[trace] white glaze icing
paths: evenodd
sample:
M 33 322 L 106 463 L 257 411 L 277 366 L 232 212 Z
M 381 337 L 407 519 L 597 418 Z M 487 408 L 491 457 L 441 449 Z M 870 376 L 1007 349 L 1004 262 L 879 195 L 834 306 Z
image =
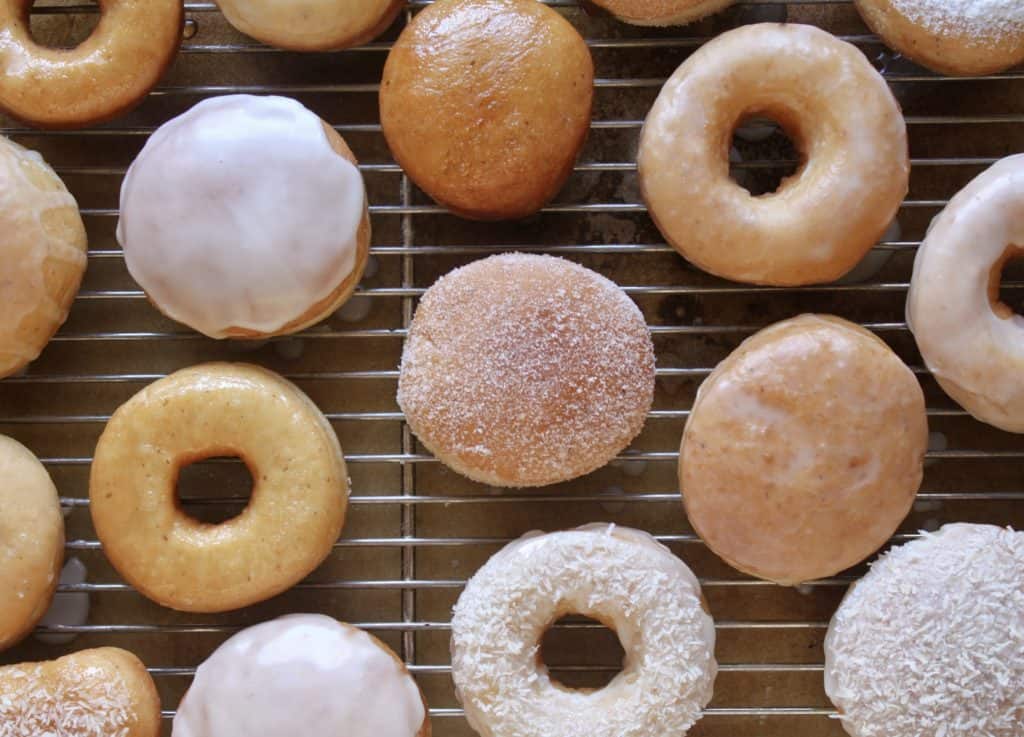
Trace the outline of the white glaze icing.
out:
M 924 360 L 944 389 L 974 417 L 1011 432 L 1024 432 L 1024 320 L 1018 314 L 1002 317 L 994 313 L 988 290 L 993 267 L 1002 259 L 1008 246 L 1024 247 L 1024 154 L 1003 159 L 973 181 L 952 199 L 946 209 L 934 220 L 916 256 L 907 305 L 907 319 Z
M 121 189 L 121 215 L 117 232 L 130 273 L 165 314 L 212 337 L 224 337 L 231 327 L 271 333 L 299 318 L 334 292 L 356 267 L 359 226 L 364 214 L 366 194 L 358 169 L 332 149 L 320 118 L 297 102 L 288 98 L 233 95 L 205 100 L 155 131 L 129 170 Z
M 644 532 L 600 523 L 554 534 L 531 533 L 501 550 L 469 581 L 455 608 L 452 623 L 452 674 L 470 725 L 484 737 L 648 737 L 683 734 L 698 718 L 711 697 L 717 667 L 714 657 L 715 631 L 712 619 L 702 608 L 698 581 L 685 564 Z M 555 685 L 538 657 L 541 636 L 554 620 L 566 613 L 589 615 L 614 627 L 626 653 L 623 670 L 606 688 L 596 691 L 570 690 Z
M 171 737 L 301 737 L 308 735 L 359 737 L 415 737 L 427 716 L 417 685 L 391 653 L 362 631 L 321 614 L 288 615 L 247 629 L 227 640 L 197 670 L 195 679 L 176 712 Z

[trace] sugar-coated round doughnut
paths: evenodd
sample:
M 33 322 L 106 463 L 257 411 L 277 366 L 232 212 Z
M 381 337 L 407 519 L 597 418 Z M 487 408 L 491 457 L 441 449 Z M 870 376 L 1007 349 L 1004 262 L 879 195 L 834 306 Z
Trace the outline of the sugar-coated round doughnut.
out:
M 146 387 L 118 409 L 104 429 L 95 452 L 90 475 L 90 507 L 95 530 L 111 563 L 128 582 L 156 603 L 186 612 L 217 612 L 239 608 L 274 596 L 301 580 L 326 558 L 340 533 L 345 516 L 349 485 L 344 461 L 336 435 L 325 417 L 299 389 L 271 371 L 245 364 L 212 363 L 181 370 Z M 239 516 L 217 525 L 203 524 L 184 513 L 177 502 L 176 485 L 181 467 L 216 456 L 237 456 L 244 461 L 253 479 L 251 502 Z
M 81 651 L 51 661 L 0 666 L 0 734 L 7 737 L 159 737 L 161 728 L 161 705 L 155 684 L 141 661 L 131 653 L 117 648 L 106 647 Z
M 751 575 L 789 585 L 834 575 L 871 555 L 893 534 L 909 511 L 921 481 L 928 434 L 924 395 L 915 376 L 885 343 L 866 330 L 833 316 L 806 315 L 768 327 L 750 338 L 720 364 L 700 387 L 681 442 L 679 477 L 689 521 L 710 549 L 731 565 Z
M 737 0 L 589 0 L 595 5 L 607 11 L 623 22 L 640 26 L 667 26 L 688 24 L 732 5 Z
M 1024 61 L 1024 4 L 1017 0 L 854 0 L 866 24 L 888 45 L 906 57 L 935 71 L 952 75 L 979 75 L 999 72 Z
M 452 676 L 468 722 L 483 737 L 651 737 L 655 735 L 682 735 L 699 719 L 712 694 L 716 674 L 714 622 L 704 608 L 699 582 L 686 564 L 646 533 L 613 525 L 599 524 L 551 534 L 530 533 L 497 553 L 471 578 L 455 606 L 452 621 Z M 553 682 L 538 654 L 543 633 L 560 617 L 570 614 L 589 616 L 617 633 L 625 653 L 623 668 L 605 688 L 596 691 L 568 689 Z
M 297 51 L 323 51 L 343 49 L 362 44 L 375 38 L 388 28 L 405 5 L 405 0 L 217 0 L 217 4 L 227 20 L 238 30 L 269 45 Z
M 404 30 L 388 56 L 383 73 L 380 96 L 381 125 L 392 154 L 412 180 L 433 199 L 461 217 L 484 220 L 523 218 L 536 212 L 556 194 L 568 178 L 589 129 L 593 90 L 593 64 L 587 45 L 573 26 L 554 10 L 535 0 L 438 0 L 420 12 Z
M 1002 270 L 1007 261 L 1024 255 L 1024 154 L 1002 159 L 960 191 L 934 221 L 916 256 L 907 305 L 907 320 L 926 364 L 944 390 L 975 418 L 1011 432 L 1024 432 L 1024 323 L 1024 319 L 998 299 Z
M 1024 533 L 987 525 L 953 523 L 893 550 L 878 560 L 867 575 L 848 592 L 831 622 L 825 642 L 825 690 L 839 710 L 844 729 L 853 737 L 1021 737 L 1024 731 Z
M 38 357 L 55 332 L 65 321 L 82 279 L 87 263 L 87 243 L 86 232 L 76 202 L 59 178 L 39 154 L 0 136 L 0 273 L 4 276 L 0 280 L 0 378 L 16 373 Z
M 117 233 L 129 271 L 158 309 L 168 316 L 214 338 L 263 338 L 296 332 L 328 317 L 354 292 L 369 255 L 370 227 L 366 191 L 352 152 L 335 130 L 295 100 L 273 96 L 231 95 L 207 99 L 157 129 L 127 172 L 121 191 L 121 210 Z
M 735 281 L 772 285 L 798 285 L 833 281 L 852 269 L 881 237 L 896 214 L 908 190 L 909 166 L 906 126 L 899 106 L 882 77 L 856 47 L 810 25 L 763 24 L 749 25 L 723 34 L 693 53 L 666 82 L 644 124 L 638 153 L 639 181 L 652 218 L 670 245 L 703 270 Z M 771 119 L 782 125 L 804 160 L 796 173 L 782 182 L 777 192 L 756 197 L 729 177 L 729 153 L 733 133 L 745 120 L 758 117 Z
M 82 127 L 111 119 L 133 107 L 155 86 L 177 53 L 183 33 L 184 7 L 182 0 L 99 0 L 100 22 L 88 39 L 73 49 L 50 48 L 37 44 L 31 35 L 29 17 L 34 0 L 0 0 L 0 108 L 23 121 L 41 128 L 71 128 Z
M 603 276 L 566 260 L 540 255 L 506 254 L 474 262 L 442 277 L 422 296 L 403 351 L 397 399 L 416 437 L 445 464 L 473 480 L 498 486 L 540 486 L 579 477 L 608 463 L 640 433 L 654 397 L 654 349 L 642 313 L 623 291 Z
M 0 610 L 0 650 L 10 647 L 27 635 L 42 617 L 50 605 L 57 586 L 64 553 L 64 524 L 58 493 L 48 473 L 32 452 L 11 438 L 0 435 L 0 591 L 4 592 L 4 602 Z
M 298 737 L 317 734 L 353 737 L 430 737 L 431 731 L 426 701 L 403 663 L 388 647 L 364 631 L 321 614 L 289 615 L 248 628 L 228 639 L 199 668 L 175 715 L 171 737 Z

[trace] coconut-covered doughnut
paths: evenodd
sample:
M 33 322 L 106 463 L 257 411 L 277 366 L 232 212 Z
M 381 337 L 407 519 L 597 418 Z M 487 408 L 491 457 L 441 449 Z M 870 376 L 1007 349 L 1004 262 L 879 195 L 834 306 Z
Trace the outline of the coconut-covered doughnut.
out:
M 412 180 L 438 203 L 467 218 L 487 220 L 522 218 L 535 213 L 557 193 L 569 176 L 589 129 L 593 90 L 593 63 L 586 43 L 569 22 L 554 10 L 535 0 L 438 0 L 420 12 L 401 34 L 385 63 L 380 94 L 380 122 L 392 154 Z
M 540 486 L 577 477 L 606 464 L 640 432 L 654 396 L 654 350 L 642 313 L 627 295 L 608 279 L 566 260 L 540 255 L 506 254 L 475 262 L 442 276 L 423 296 L 413 319 L 403 353 L 397 399 L 416 437 L 446 465 L 476 481 L 501 486 Z
M 1024 61 L 1024 4 L 1017 0 L 855 0 L 855 4 L 869 27 L 883 39 L 885 43 L 906 57 L 938 72 L 953 75 L 981 75 L 1001 71 Z
M 0 736 L 9 737 L 159 737 L 161 725 L 160 701 L 155 685 L 145 667 L 133 654 L 120 649 L 108 647 L 81 651 L 52 661 L 20 664 L 0 667 Z
M 150 138 L 126 175 L 121 192 L 121 209 L 117 232 L 129 271 L 160 312 L 213 338 L 262 338 L 296 332 L 326 318 L 346 301 L 357 285 L 368 258 L 370 231 L 366 191 L 354 157 L 340 134 L 295 100 L 272 96 L 231 95 L 207 99 L 160 127 Z
M 261 367 L 242 364 L 211 363 L 181 370 L 144 388 L 114 413 L 99 439 L 90 472 L 90 508 L 96 532 L 111 563 L 141 593 L 165 606 L 189 612 L 219 612 L 246 606 L 283 592 L 315 569 L 329 554 L 340 533 L 345 517 L 349 485 L 341 449 L 331 425 L 306 395 L 285 379 Z M 181 468 L 201 459 L 235 455 L 244 461 L 253 479 L 251 502 L 241 514 L 218 525 L 203 524 L 184 513 L 177 502 L 176 487 Z
M 667 81 L 647 118 L 641 136 L 638 159 L 639 183 L 652 218 L 669 243 L 692 263 L 709 272 L 735 281 L 773 285 L 798 285 L 833 281 L 852 269 L 878 241 L 895 216 L 908 190 L 909 164 L 906 125 L 898 104 L 881 76 L 856 47 L 814 27 L 796 24 L 755 24 L 724 33 L 692 54 Z M 729 177 L 729 153 L 733 134 L 744 121 L 760 116 L 780 123 L 801 154 L 802 166 L 772 194 L 755 196 Z
M 688 24 L 732 5 L 736 0 L 590 0 L 594 5 L 604 9 L 623 22 L 639 26 L 667 26 Z
M 680 483 L 689 520 L 710 549 L 740 571 L 787 585 L 834 575 L 866 558 L 888 539 L 908 513 L 921 482 L 928 435 L 924 396 L 915 376 L 882 340 L 857 325 L 829 316 L 806 315 L 768 327 L 742 343 L 702 384 L 685 428 L 680 451 Z
M 387 646 L 362 630 L 323 615 L 301 614 L 282 617 L 244 630 L 223 643 L 199 668 L 176 713 L 171 737 L 301 737 L 318 734 L 352 737 L 430 737 L 431 729 L 426 702 L 405 666 Z
M 825 690 L 838 708 L 844 729 L 854 737 L 1022 737 L 1024 724 L 1024 533 L 987 525 L 953 524 L 894 549 L 877 561 L 866 576 L 851 588 L 832 620 L 825 642 Z
M 38 357 L 49 340 L 66 319 L 81 282 L 87 263 L 87 245 L 86 232 L 75 200 L 55 173 L 38 154 L 0 136 L 0 276 L 0 364 L 0 378 L 13 374 Z
M 36 43 L 31 34 L 29 16 L 35 0 L 0 0 L 0 108 L 32 125 L 45 128 L 71 128 L 82 127 L 111 119 L 133 107 L 155 86 L 176 55 L 181 41 L 184 21 L 183 0 L 99 0 L 100 22 L 88 39 L 72 49 L 49 48 Z
M 452 675 L 469 724 L 483 737 L 645 737 L 656 735 L 683 735 L 700 717 L 711 698 L 716 673 L 714 624 L 704 607 L 698 580 L 682 561 L 644 532 L 602 523 L 551 534 L 531 533 L 501 550 L 471 578 L 455 607 L 452 622 Z M 538 654 L 543 633 L 557 620 L 568 613 L 592 617 L 617 633 L 625 653 L 622 671 L 602 690 L 570 690 L 553 682 Z
M 405 5 L 405 0 L 217 0 L 217 4 L 227 20 L 238 30 L 269 45 L 297 51 L 323 51 L 347 48 L 370 41 L 388 28 Z
M 1024 255 L 1024 154 L 1001 160 L 958 193 L 934 222 L 916 255 L 907 305 L 907 319 L 925 363 L 945 391 L 976 418 L 1010 432 L 1024 432 L 1024 319 L 998 299 L 1002 270 L 1007 261 Z

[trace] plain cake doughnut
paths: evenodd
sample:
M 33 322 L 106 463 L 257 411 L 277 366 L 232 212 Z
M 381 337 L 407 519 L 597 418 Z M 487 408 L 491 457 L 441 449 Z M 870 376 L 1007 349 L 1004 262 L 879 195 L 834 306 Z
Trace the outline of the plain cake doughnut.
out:
M 853 268 L 887 230 L 908 190 L 909 165 L 906 127 L 900 108 L 882 77 L 856 47 L 812 26 L 759 24 L 728 31 L 700 48 L 681 65 L 664 86 L 643 126 L 638 157 L 639 183 L 651 216 L 668 242 L 687 259 L 704 270 L 735 281 L 772 285 L 799 285 L 834 281 Z M 734 131 L 746 120 L 760 116 L 780 123 L 801 153 L 803 165 L 773 193 L 755 197 L 729 177 L 729 152 Z
M 431 737 L 427 704 L 404 664 L 388 647 L 364 631 L 326 616 L 314 614 L 287 615 L 246 629 L 230 638 L 198 667 L 194 681 L 181 702 L 173 722 L 172 737 L 305 737 L 318 734 L 352 737 Z
M 300 581 L 328 557 L 345 520 L 349 483 L 338 439 L 325 417 L 297 387 L 264 368 L 243 364 L 212 363 L 181 370 L 146 387 L 118 409 L 107 424 L 96 447 L 90 475 L 90 508 L 96 533 L 110 562 L 133 587 L 161 605 L 188 612 L 218 612 L 239 608 L 272 597 Z M 217 456 L 237 456 L 245 462 L 253 479 L 251 502 L 241 514 L 218 525 L 203 524 L 184 513 L 177 501 L 176 486 L 180 469 L 193 462 Z
M 685 25 L 698 20 L 732 5 L 737 0 L 590 0 L 594 5 L 604 9 L 621 21 L 634 25 L 655 27 Z
M 263 338 L 297 332 L 328 317 L 349 298 L 359 282 L 369 255 L 370 229 L 366 191 L 353 154 L 337 132 L 294 99 L 272 96 L 229 95 L 205 100 L 157 129 L 131 166 L 123 182 L 117 235 L 130 273 L 160 312 L 213 338 Z
M 452 620 L 452 676 L 468 722 L 483 737 L 644 737 L 682 735 L 697 721 L 711 698 L 716 672 L 714 623 L 704 607 L 699 582 L 686 564 L 646 533 L 613 525 L 599 524 L 551 534 L 530 533 L 493 556 L 468 582 L 455 607 Z M 625 653 L 622 670 L 603 690 L 570 690 L 554 683 L 538 655 L 540 639 L 549 627 L 567 613 L 591 617 L 617 633 Z
M 1002 268 L 1008 260 L 1024 255 L 1024 154 L 1000 160 L 955 196 L 934 222 L 916 255 L 907 304 L 907 319 L 924 361 L 943 389 L 975 418 L 1011 432 L 1024 432 L 1024 319 L 998 299 Z
M 86 232 L 75 200 L 55 173 L 38 154 L 0 136 L 0 273 L 5 278 L 0 278 L 0 378 L 16 373 L 38 357 L 57 329 L 64 323 L 79 288 L 87 263 L 87 243 Z
M 442 277 L 423 295 L 412 321 L 402 357 L 397 399 L 414 434 L 443 463 L 473 480 L 498 486 L 541 486 L 578 477 L 606 464 L 639 434 L 654 396 L 654 350 L 643 315 L 626 294 L 608 279 L 569 261 L 548 256 L 507 254 L 473 262 Z
M 888 45 L 906 57 L 935 71 L 951 75 L 984 75 L 998 72 L 1024 62 L 1024 4 L 1017 0 L 854 0 L 865 22 Z
M 1024 704 L 1021 687 L 1024 682 L 1024 543 L 1024 533 L 988 525 L 953 523 L 893 550 L 874 563 L 869 573 L 850 589 L 831 622 L 825 641 L 825 690 L 838 709 L 843 726 L 852 737 L 1018 737 L 1024 734 Z
M 865 329 L 835 317 L 806 315 L 770 326 L 748 339 L 713 371 L 700 388 L 684 432 L 680 452 L 680 484 L 689 521 L 710 549 L 732 566 L 751 575 L 789 585 L 834 575 L 866 558 L 886 542 L 910 510 L 921 481 L 928 434 L 924 396 L 916 378 L 886 344 Z
M 105 647 L 82 651 L 48 662 L 24 663 L 0 667 L 0 736 L 9 737 L 159 737 L 161 726 L 160 702 L 155 684 L 143 664 L 133 654 L 117 648 Z
M 64 552 L 64 522 L 58 493 L 45 468 L 30 451 L 13 439 L 0 434 L 0 590 L 3 594 L 3 605 L 0 609 L 0 650 L 8 648 L 26 636 L 47 611 L 58 583 Z
M 388 28 L 405 5 L 405 0 L 217 0 L 217 4 L 227 20 L 240 31 L 269 45 L 297 51 L 322 51 L 337 50 L 359 45 L 372 40 Z
M 31 35 L 29 17 L 34 0 L 0 0 L 0 108 L 28 123 L 41 128 L 77 128 L 109 120 L 135 106 L 156 84 L 176 55 L 181 41 L 184 23 L 184 5 L 182 0 L 99 0 L 100 22 L 88 39 L 73 49 L 50 48 L 37 44 Z

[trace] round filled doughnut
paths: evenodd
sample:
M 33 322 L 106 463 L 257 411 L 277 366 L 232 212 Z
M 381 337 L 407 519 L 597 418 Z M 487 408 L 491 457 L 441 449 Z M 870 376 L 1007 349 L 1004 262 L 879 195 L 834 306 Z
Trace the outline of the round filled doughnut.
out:
M 733 4 L 736 0 L 589 0 L 592 4 L 605 10 L 621 21 L 632 25 L 653 27 L 686 25 L 719 11 Z
M 890 538 L 910 510 L 922 478 L 928 434 L 924 395 L 915 376 L 884 342 L 863 328 L 835 317 L 806 315 L 770 326 L 745 341 L 714 370 L 700 388 L 681 441 L 679 480 L 689 522 L 711 550 L 731 565 L 748 574 L 789 586 L 834 575 L 869 557 Z
M 65 321 L 78 290 L 87 264 L 87 237 L 77 204 L 60 179 L 39 154 L 0 136 L 0 273 L 5 278 L 0 278 L 0 378 L 15 374 L 38 357 L 53 335 Z
M 212 363 L 181 370 L 146 387 L 117 410 L 100 436 L 92 464 L 89 493 L 93 523 L 108 559 L 125 580 L 154 602 L 180 611 L 213 613 L 235 609 L 272 597 L 300 581 L 328 557 L 344 523 L 349 485 L 341 449 L 330 423 L 299 389 L 271 371 L 245 364 Z M 236 456 L 246 464 L 253 480 L 251 502 L 239 516 L 217 525 L 203 524 L 183 512 L 175 491 L 180 470 L 193 462 L 219 456 Z
M 29 17 L 34 0 L 0 0 L 0 107 L 14 117 L 41 128 L 77 128 L 109 120 L 134 107 L 156 84 L 176 55 L 181 41 L 184 23 L 184 5 L 182 0 L 98 0 L 100 21 L 90 37 L 73 49 L 50 48 L 37 44 L 31 35 Z
M 704 607 L 699 582 L 686 564 L 646 533 L 613 525 L 599 524 L 551 534 L 530 533 L 497 553 L 468 582 L 455 607 L 452 622 L 452 676 L 469 725 L 483 737 L 640 737 L 646 735 L 683 735 L 700 718 L 712 695 L 716 672 L 714 623 Z M 553 682 L 538 654 L 541 637 L 560 617 L 570 614 L 589 616 L 617 633 L 625 653 L 623 668 L 605 688 L 596 691 L 572 690 Z
M 958 76 L 981 75 L 1003 71 L 1024 61 L 1024 5 L 1016 0 L 855 0 L 856 6 L 867 25 L 889 46 L 908 58 L 937 72 Z
M 201 664 L 174 717 L 171 737 L 290 737 L 319 734 L 355 737 L 431 737 L 430 723 L 425 699 L 404 664 L 387 646 L 364 631 L 324 615 L 296 613 L 250 627 L 231 637 Z
M 161 728 L 161 705 L 155 684 L 141 661 L 131 653 L 117 648 L 106 647 L 81 651 L 51 661 L 0 666 L 0 733 L 7 737 L 40 737 L 47 735 L 66 737 L 159 737 Z
M 337 132 L 296 100 L 272 96 L 229 95 L 205 100 L 157 129 L 131 166 L 123 183 L 117 234 L 129 271 L 156 307 L 167 316 L 213 338 L 263 338 L 297 332 L 328 317 L 349 298 L 359 282 L 369 255 L 370 225 L 365 188 L 353 154 Z
M 430 197 L 459 216 L 479 220 L 516 219 L 533 214 L 553 198 L 567 180 L 589 129 L 593 92 L 593 63 L 586 42 L 564 17 L 537 0 L 438 0 L 421 11 L 401 34 L 386 60 L 380 92 L 381 126 L 391 152 L 407 174 Z
M 338 50 L 362 44 L 375 38 L 388 28 L 405 5 L 405 0 L 279 0 L 217 0 L 217 4 L 228 22 L 241 32 L 271 46 L 298 51 L 323 51 Z
M 58 493 L 47 471 L 31 451 L 11 438 L 0 435 L 0 551 L 3 564 L 0 568 L 0 591 L 4 591 L 4 605 L 0 609 L 0 650 L 10 647 L 27 635 L 48 610 L 57 586 L 64 554 L 64 522 Z
M 1024 386 L 1019 372 L 1024 369 L 1024 320 L 998 299 L 1002 269 L 1008 261 L 1024 255 L 1024 154 L 1002 159 L 960 191 L 934 221 L 916 255 L 907 304 L 907 321 L 924 361 L 942 388 L 975 418 L 1010 432 L 1024 432 Z
M 918 737 L 922 735 L 1018 737 L 1024 732 L 1024 700 L 1020 697 L 1024 675 L 1024 565 L 1024 533 L 988 525 L 952 524 L 892 550 L 874 563 L 868 574 L 850 589 L 831 622 L 825 641 L 825 691 L 838 709 L 843 726 L 852 737 Z
M 884 80 L 857 48 L 813 26 L 765 23 L 747 26 L 724 33 L 692 54 L 666 82 L 644 124 L 638 154 L 639 183 L 652 218 L 670 245 L 699 268 L 730 280 L 757 284 L 790 286 L 834 281 L 852 269 L 881 237 L 895 216 L 908 190 L 909 164 L 906 127 L 900 108 Z M 733 134 L 740 125 L 752 118 L 768 118 L 780 124 L 802 156 L 798 172 L 783 181 L 776 192 L 756 197 L 729 177 L 729 154 Z
M 540 255 L 506 254 L 477 261 L 446 274 L 425 292 L 414 315 L 402 356 L 397 399 L 414 434 L 442 463 L 475 481 L 505 487 L 541 486 L 575 478 L 607 464 L 639 434 L 653 400 L 655 369 L 653 345 L 642 313 L 627 295 L 608 279 L 566 260 Z

